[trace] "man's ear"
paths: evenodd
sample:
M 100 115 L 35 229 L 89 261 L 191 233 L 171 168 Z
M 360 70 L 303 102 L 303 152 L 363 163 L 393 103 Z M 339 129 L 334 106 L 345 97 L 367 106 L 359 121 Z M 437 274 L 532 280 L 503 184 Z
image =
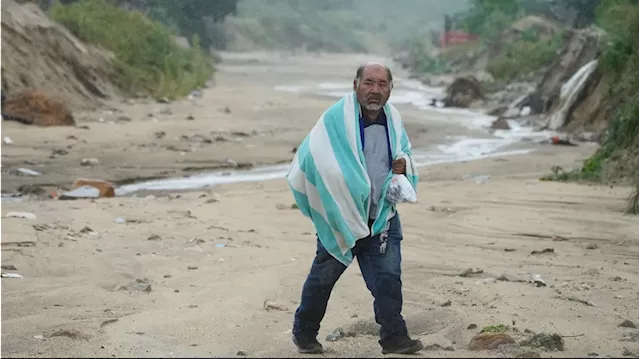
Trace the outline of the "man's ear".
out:
M 354 79 L 353 84 L 353 90 L 356 91 L 358 86 L 358 80 L 356 79 Z

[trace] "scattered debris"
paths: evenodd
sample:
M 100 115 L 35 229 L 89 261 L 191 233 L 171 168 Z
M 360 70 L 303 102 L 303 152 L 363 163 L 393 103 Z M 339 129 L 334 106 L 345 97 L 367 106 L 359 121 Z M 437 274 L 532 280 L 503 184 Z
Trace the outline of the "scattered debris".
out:
M 189 115 L 184 119 L 187 120 L 192 121 L 196 119 L 191 115 Z
M 104 321 L 100 324 L 100 328 L 102 328 L 107 325 L 118 321 L 118 318 L 112 318 Z
M 515 340 L 508 335 L 503 333 L 479 333 L 472 338 L 468 346 L 469 350 L 497 349 L 499 345 L 504 344 L 514 344 Z
M 187 266 L 187 269 L 190 270 L 197 270 L 198 268 L 198 266 Z
M 521 346 L 524 346 L 536 348 L 543 348 L 550 351 L 556 350 L 560 351 L 564 351 L 564 341 L 563 337 L 559 334 L 555 333 L 551 334 L 543 333 L 537 333 L 533 337 L 522 340 L 520 343 Z
M 22 279 L 25 278 L 21 275 L 17 273 L 1 273 L 0 276 L 3 278 L 13 278 Z
M 75 180 L 73 184 L 73 188 L 76 188 L 84 186 L 89 186 L 97 188 L 99 191 L 99 197 L 115 197 L 115 189 L 112 183 L 103 180 L 97 179 L 90 179 L 80 178 Z
M 629 357 L 638 357 L 638 354 L 633 352 L 629 349 L 625 347 L 623 350 L 622 356 Z
M 88 340 L 89 336 L 75 329 L 62 329 L 58 330 L 53 333 L 48 335 L 43 336 L 46 338 L 59 337 L 67 337 L 75 340 L 76 339 L 81 339 Z
M 629 328 L 637 329 L 638 328 L 637 323 L 636 325 L 633 321 L 626 319 L 628 320 L 625 320 L 621 323 L 618 326 L 618 327 Z
M 467 268 L 457 275 L 457 276 L 464 277 L 470 277 L 484 273 L 482 269 L 477 269 Z
M 537 274 L 532 274 L 531 278 L 531 282 L 537 286 L 538 287 L 546 287 L 547 285 L 546 281 L 543 279 L 541 275 Z
M 217 248 L 222 248 L 226 247 L 226 244 L 224 243 L 218 243 L 214 246 Z
M 288 309 L 287 307 L 283 305 L 267 299 L 267 300 L 264 301 L 263 306 L 264 310 L 268 312 L 273 311 L 287 311 Z
M 452 304 L 451 300 L 448 300 L 443 303 L 439 305 L 442 307 L 448 307 L 452 305 Z
M 592 250 L 597 249 L 600 247 L 596 244 L 589 244 L 585 246 L 585 249 Z
M 121 224 L 126 223 L 126 220 L 122 217 L 118 217 L 113 221 L 117 224 Z
M 21 218 L 25 219 L 34 220 L 37 218 L 36 215 L 30 212 L 10 212 L 5 216 L 8 218 Z
M 96 158 L 83 158 L 80 164 L 83 166 L 96 166 L 100 164 L 100 161 Z
M 100 189 L 90 186 L 86 185 L 75 188 L 70 191 L 64 192 L 57 198 L 60 200 L 65 200 L 86 199 L 94 199 L 100 197 Z
M 550 254 L 555 254 L 555 250 L 552 248 L 546 248 L 540 251 L 536 250 L 535 250 L 531 252 L 531 255 L 535 255 Z
M 1 269 L 4 270 L 17 270 L 17 269 L 14 265 L 10 264 L 3 264 L 2 266 L 1 264 Z
M 246 352 L 245 352 L 241 350 L 239 351 L 238 351 L 236 355 L 239 356 L 247 356 Z
M 30 176 L 39 176 L 42 174 L 39 172 L 26 168 L 18 168 L 15 173 L 19 175 Z
M 148 237 L 148 240 L 153 241 L 157 241 L 162 239 L 161 236 L 157 235 L 150 235 L 152 236 Z
M 562 297 L 558 296 L 554 298 L 563 299 L 570 301 L 578 302 L 588 306 L 591 306 L 596 307 L 597 305 L 593 302 L 588 300 L 584 300 L 574 296 L 566 297 Z
M 3 143 L 9 145 L 13 144 L 14 142 L 9 136 L 5 136 L 3 139 Z
M 332 342 L 334 342 L 345 336 L 345 334 L 342 328 L 337 328 L 337 329 L 333 331 L 333 332 L 327 335 L 326 340 Z

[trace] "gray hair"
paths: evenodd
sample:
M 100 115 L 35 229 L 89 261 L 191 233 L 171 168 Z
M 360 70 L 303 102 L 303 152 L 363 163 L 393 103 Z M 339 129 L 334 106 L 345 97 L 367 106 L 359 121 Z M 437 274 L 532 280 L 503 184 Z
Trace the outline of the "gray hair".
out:
M 361 80 L 366 66 L 376 64 L 384 67 L 387 73 L 390 87 L 392 87 L 393 83 L 393 76 L 391 71 L 389 67 L 383 64 L 376 62 L 371 62 L 369 63 L 360 65 L 357 69 L 356 74 L 355 81 L 356 79 L 356 85 L 359 86 Z

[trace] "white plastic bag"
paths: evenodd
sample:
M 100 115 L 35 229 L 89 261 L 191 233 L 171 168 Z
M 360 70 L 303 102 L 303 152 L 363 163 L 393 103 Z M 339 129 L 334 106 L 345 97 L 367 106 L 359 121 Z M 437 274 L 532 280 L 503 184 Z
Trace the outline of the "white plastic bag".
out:
M 394 174 L 392 178 L 386 194 L 386 199 L 390 202 L 395 204 L 408 202 L 413 203 L 417 202 L 417 195 L 413 187 L 405 175 L 400 174 Z

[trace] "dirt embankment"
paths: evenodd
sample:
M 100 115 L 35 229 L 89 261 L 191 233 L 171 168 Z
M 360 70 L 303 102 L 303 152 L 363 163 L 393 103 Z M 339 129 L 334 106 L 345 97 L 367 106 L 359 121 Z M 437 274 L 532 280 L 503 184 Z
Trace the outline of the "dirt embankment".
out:
M 27 89 L 39 90 L 62 101 L 73 109 L 84 110 L 93 109 L 100 106 L 104 100 L 114 97 L 118 92 L 109 80 L 112 76 L 111 64 L 112 54 L 108 52 L 83 43 L 76 38 L 64 27 L 54 22 L 34 3 L 19 4 L 13 0 L 2 0 L 2 84 L 3 90 L 10 94 Z

